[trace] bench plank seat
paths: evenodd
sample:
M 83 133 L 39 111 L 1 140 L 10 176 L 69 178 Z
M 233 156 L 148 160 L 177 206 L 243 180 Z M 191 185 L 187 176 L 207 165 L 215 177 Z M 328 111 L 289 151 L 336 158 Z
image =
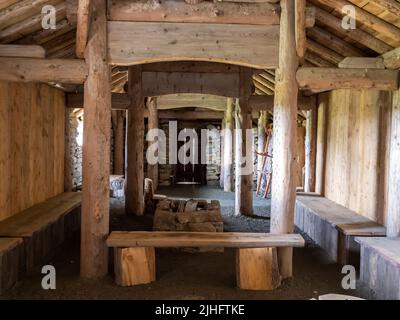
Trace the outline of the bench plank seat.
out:
M 313 194 L 302 193 L 297 195 L 296 206 L 295 225 L 312 238 L 319 246 L 326 250 L 330 259 L 343 265 L 350 264 L 359 265 L 359 245 L 354 241 L 355 237 L 384 237 L 386 234 L 386 228 L 374 221 L 332 201 L 319 195 Z
M 14 237 L 23 239 L 23 251 L 22 258 L 25 260 L 20 263 L 20 274 L 30 273 L 41 263 L 53 253 L 55 248 L 63 243 L 66 235 L 75 230 L 79 227 L 81 199 L 81 193 L 66 192 L 49 199 L 45 201 L 20 212 L 0 222 L 0 238 L 5 237 Z
M 0 237 L 28 237 L 44 228 L 48 225 L 56 222 L 63 216 L 77 208 L 81 205 L 82 196 L 81 193 L 67 192 L 56 196 L 50 199 L 29 208 L 0 222 Z
M 159 248 L 166 247 L 215 247 L 238 248 L 255 248 L 278 247 L 304 247 L 305 243 L 304 239 L 300 235 L 294 234 L 286 234 L 282 235 L 276 234 L 250 233 L 223 233 L 201 232 L 123 232 L 113 231 L 107 240 L 108 247 L 155 247 Z
M 361 246 L 361 258 L 360 281 L 371 289 L 375 294 L 377 299 L 384 300 L 400 300 L 400 238 L 385 238 L 357 237 L 356 240 Z

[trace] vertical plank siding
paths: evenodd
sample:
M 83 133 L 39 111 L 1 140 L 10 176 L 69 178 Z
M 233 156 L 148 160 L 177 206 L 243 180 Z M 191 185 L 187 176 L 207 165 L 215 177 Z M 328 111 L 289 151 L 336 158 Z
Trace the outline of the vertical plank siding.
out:
M 65 117 L 65 97 L 62 91 L 44 84 L 32 83 L 25 84 L 19 83 L 0 82 L 0 177 L 0 221 L 38 203 L 64 192 L 64 147 Z

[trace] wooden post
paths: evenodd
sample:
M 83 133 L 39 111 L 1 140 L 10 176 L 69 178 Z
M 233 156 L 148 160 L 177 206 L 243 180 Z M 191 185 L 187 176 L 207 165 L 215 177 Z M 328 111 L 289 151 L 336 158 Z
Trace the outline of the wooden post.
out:
M 260 111 L 260 114 L 258 120 L 258 140 L 257 153 L 258 151 L 257 160 L 257 178 L 259 181 L 260 175 L 262 175 L 263 165 L 263 156 L 260 154 L 263 154 L 265 150 L 266 136 L 267 123 L 268 115 L 267 111 Z
M 105 242 L 109 232 L 109 191 L 110 157 L 111 109 L 111 92 L 109 68 L 107 58 L 107 33 L 106 0 L 93 0 L 92 22 L 88 42 L 85 53 L 85 58 L 89 69 L 89 73 L 84 88 L 84 107 L 85 111 L 84 122 L 83 153 L 83 186 L 81 232 L 81 277 L 86 278 L 98 278 L 106 275 L 108 270 L 108 249 Z
M 249 104 L 249 99 L 252 93 L 252 74 L 250 70 L 246 68 L 241 68 L 240 73 L 240 80 L 239 91 L 240 95 L 239 102 L 242 119 L 242 131 L 241 135 L 242 153 L 242 157 L 247 161 L 243 161 L 240 180 L 241 181 L 240 194 L 241 199 L 240 208 L 241 214 L 249 216 L 253 215 L 253 175 L 254 171 L 253 148 L 252 113 Z M 251 130 L 251 140 L 248 142 L 247 135 L 247 131 Z
M 388 200 L 387 204 L 388 208 L 387 217 L 387 237 L 400 237 L 400 214 L 399 210 L 400 206 L 400 134 L 400 89 L 394 93 L 393 101 L 390 146 L 389 166 L 388 183 Z
M 223 189 L 224 189 L 224 157 L 225 141 L 224 136 L 225 130 L 226 114 L 224 114 L 224 118 L 221 121 L 221 127 L 220 146 L 220 164 L 221 162 L 220 171 L 220 188 Z
M 234 104 L 234 100 L 231 98 L 227 98 L 227 108 L 225 114 L 225 121 L 224 144 L 223 170 L 224 178 L 224 192 L 233 192 L 233 124 Z
M 326 163 L 327 141 L 328 110 L 329 102 L 329 93 L 323 93 L 318 95 L 318 108 L 317 115 L 318 113 L 317 130 L 317 141 L 316 164 L 316 183 L 315 192 L 323 197 L 325 193 L 325 177 Z
M 240 109 L 240 105 L 236 99 L 235 108 L 235 215 L 241 215 L 241 177 L 240 173 L 241 171 L 242 143 L 242 115 Z
M 315 97 L 312 101 L 311 110 L 307 111 L 306 126 L 305 151 L 305 171 L 304 192 L 315 192 L 315 177 L 316 155 L 317 127 L 317 110 Z
M 65 130 L 64 165 L 64 191 L 67 192 L 71 192 L 73 189 L 73 180 L 72 182 L 73 174 L 73 160 L 71 154 L 71 139 L 70 120 L 72 112 L 72 108 L 66 108 L 65 111 Z
M 157 98 L 149 98 L 147 101 L 148 115 L 149 113 L 148 120 L 148 130 L 157 129 L 159 128 L 159 120 L 157 106 Z M 152 180 L 153 182 L 153 187 L 155 191 L 157 190 L 158 186 L 158 164 L 147 164 L 147 172 L 148 178 Z M 148 142 L 149 145 L 152 145 L 157 142 L 156 138 L 155 140 L 149 141 Z
M 296 52 L 295 33 L 295 0 L 281 0 L 280 44 L 279 55 L 279 67 L 276 73 L 276 79 L 274 109 L 274 136 L 273 173 L 271 211 L 271 233 L 279 234 L 292 233 L 294 230 L 294 212 L 296 193 L 296 130 L 298 87 L 296 80 L 296 72 L 298 68 L 298 60 Z M 288 278 L 292 276 L 292 262 L 293 250 L 290 248 L 280 248 L 278 252 L 279 266 L 281 274 L 283 278 Z
M 114 152 L 113 156 L 114 164 L 114 174 L 119 175 L 124 175 L 125 170 L 124 165 L 125 167 L 124 160 L 124 148 L 125 142 L 124 127 L 125 117 L 126 111 L 122 110 L 112 110 L 112 120 L 114 139 Z
M 134 66 L 129 68 L 128 74 L 128 79 L 129 93 L 131 97 L 131 103 L 128 109 L 127 140 L 127 161 L 126 184 L 126 193 L 125 206 L 127 214 L 135 214 L 140 216 L 144 214 L 144 99 L 142 95 L 142 77 L 141 66 Z

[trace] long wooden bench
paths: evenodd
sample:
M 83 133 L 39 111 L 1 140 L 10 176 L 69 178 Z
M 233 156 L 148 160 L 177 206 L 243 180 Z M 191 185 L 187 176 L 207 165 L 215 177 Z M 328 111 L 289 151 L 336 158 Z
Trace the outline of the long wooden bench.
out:
M 0 222 L 0 238 L 21 238 L 23 241 L 23 253 L 21 258 L 23 259 L 20 264 L 20 273 L 31 273 L 37 265 L 45 261 L 64 240 L 66 235 L 79 228 L 81 199 L 81 194 L 69 192 L 58 195 L 10 217 Z
M 156 278 L 155 255 L 155 248 L 179 248 L 194 247 L 199 248 L 212 247 L 237 248 L 236 274 L 238 287 L 248 290 L 271 290 L 280 285 L 280 278 L 276 255 L 276 247 L 303 247 L 306 243 L 300 235 L 292 234 L 277 235 L 269 234 L 239 233 L 180 232 L 112 232 L 107 240 L 107 245 L 114 248 L 114 268 L 117 285 L 130 286 L 154 282 Z
M 351 265 L 358 266 L 360 261 L 360 245 L 355 241 L 355 237 L 383 237 L 387 234 L 385 227 L 334 202 L 328 199 L 315 194 L 298 194 L 296 202 L 295 224 L 300 229 L 328 253 L 329 259 L 342 265 Z
M 14 286 L 18 279 L 18 273 L 23 240 L 20 238 L 0 238 L 0 295 L 6 290 Z
M 386 300 L 400 300 L 400 238 L 380 238 L 361 237 L 355 239 L 361 246 L 361 257 L 360 282 L 369 287 L 375 294 L 377 299 Z

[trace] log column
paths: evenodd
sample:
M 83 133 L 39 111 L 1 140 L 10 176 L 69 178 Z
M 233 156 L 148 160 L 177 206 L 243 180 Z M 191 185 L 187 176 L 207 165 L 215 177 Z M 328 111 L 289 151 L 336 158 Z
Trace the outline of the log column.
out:
M 159 120 L 157 106 L 157 98 L 150 98 L 147 100 L 148 116 L 148 129 L 149 131 L 153 129 L 159 129 Z M 148 178 L 152 180 L 153 182 L 153 187 L 154 191 L 156 191 L 158 187 L 158 163 L 156 164 L 148 164 L 147 167 L 147 172 Z M 157 144 L 158 143 L 157 138 L 153 140 L 148 142 L 149 145 Z
M 253 148 L 252 116 L 251 109 L 249 105 L 249 99 L 252 93 L 252 73 L 250 69 L 245 68 L 241 68 L 240 73 L 240 95 L 239 102 L 242 119 L 242 132 L 241 136 L 242 154 L 242 162 L 240 176 L 241 187 L 240 188 L 240 214 L 249 216 L 253 215 L 253 175 L 254 171 Z M 248 137 L 247 130 L 252 131 Z
M 242 151 L 242 116 L 239 103 L 236 99 L 235 106 L 235 136 L 234 140 L 235 144 L 235 215 L 241 215 L 241 176 L 240 171 L 241 173 Z
M 317 130 L 317 113 L 316 102 L 315 98 L 311 99 L 312 104 L 311 109 L 307 111 L 306 126 L 305 151 L 305 175 L 304 192 L 315 192 L 315 181 L 316 159 L 316 152 Z
M 387 204 L 388 208 L 387 217 L 387 237 L 400 237 L 400 163 L 399 158 L 400 160 L 400 89 L 394 94 L 393 101 L 390 146 L 389 166 L 388 183 L 388 200 Z
M 296 52 L 295 31 L 295 0 L 281 0 L 280 44 L 279 55 L 279 67 L 276 73 L 276 80 L 274 110 L 274 138 L 272 194 L 271 207 L 271 233 L 280 234 L 292 233 L 294 230 L 294 212 L 296 193 L 296 129 L 298 86 L 296 79 L 296 72 L 298 68 L 298 60 Z M 280 272 L 283 278 L 288 278 L 292 276 L 292 260 L 293 250 L 290 248 L 283 248 L 278 250 L 278 256 Z
M 131 98 L 131 103 L 128 109 L 127 134 L 127 161 L 126 184 L 126 197 L 125 201 L 126 207 L 126 214 L 144 215 L 144 99 L 142 95 L 142 75 L 141 66 L 134 66 L 129 68 L 128 75 L 128 92 Z
M 113 156 L 114 166 L 114 175 L 124 175 L 125 169 L 124 157 L 125 158 L 124 152 L 125 138 L 124 131 L 124 127 L 125 117 L 126 111 L 120 110 L 112 110 L 112 120 L 114 139 L 114 152 Z
M 258 143 L 257 150 L 258 154 L 257 157 L 257 176 L 258 180 L 262 174 L 263 164 L 263 156 L 260 154 L 263 154 L 265 150 L 266 138 L 266 131 L 267 127 L 268 115 L 267 111 L 260 111 L 260 114 L 258 120 Z
M 106 0 L 93 0 L 92 22 L 88 42 L 85 53 L 85 57 L 89 72 L 84 87 L 84 108 L 85 112 L 84 120 L 83 155 L 83 186 L 81 232 L 81 276 L 85 278 L 97 278 L 105 276 L 108 270 L 108 249 L 105 242 L 109 232 L 109 191 L 110 157 L 111 109 L 111 92 L 109 68 L 107 58 L 107 35 Z
M 326 163 L 327 141 L 327 122 L 329 99 L 329 93 L 323 93 L 318 95 L 318 108 L 317 115 L 318 113 L 317 130 L 317 141 L 316 164 L 316 183 L 315 192 L 323 197 L 325 193 L 325 177 Z
M 233 132 L 234 100 L 231 98 L 227 98 L 227 108 L 225 112 L 225 121 L 224 140 L 223 145 L 224 143 L 223 169 L 224 181 L 223 186 L 224 184 L 224 192 L 233 192 Z

